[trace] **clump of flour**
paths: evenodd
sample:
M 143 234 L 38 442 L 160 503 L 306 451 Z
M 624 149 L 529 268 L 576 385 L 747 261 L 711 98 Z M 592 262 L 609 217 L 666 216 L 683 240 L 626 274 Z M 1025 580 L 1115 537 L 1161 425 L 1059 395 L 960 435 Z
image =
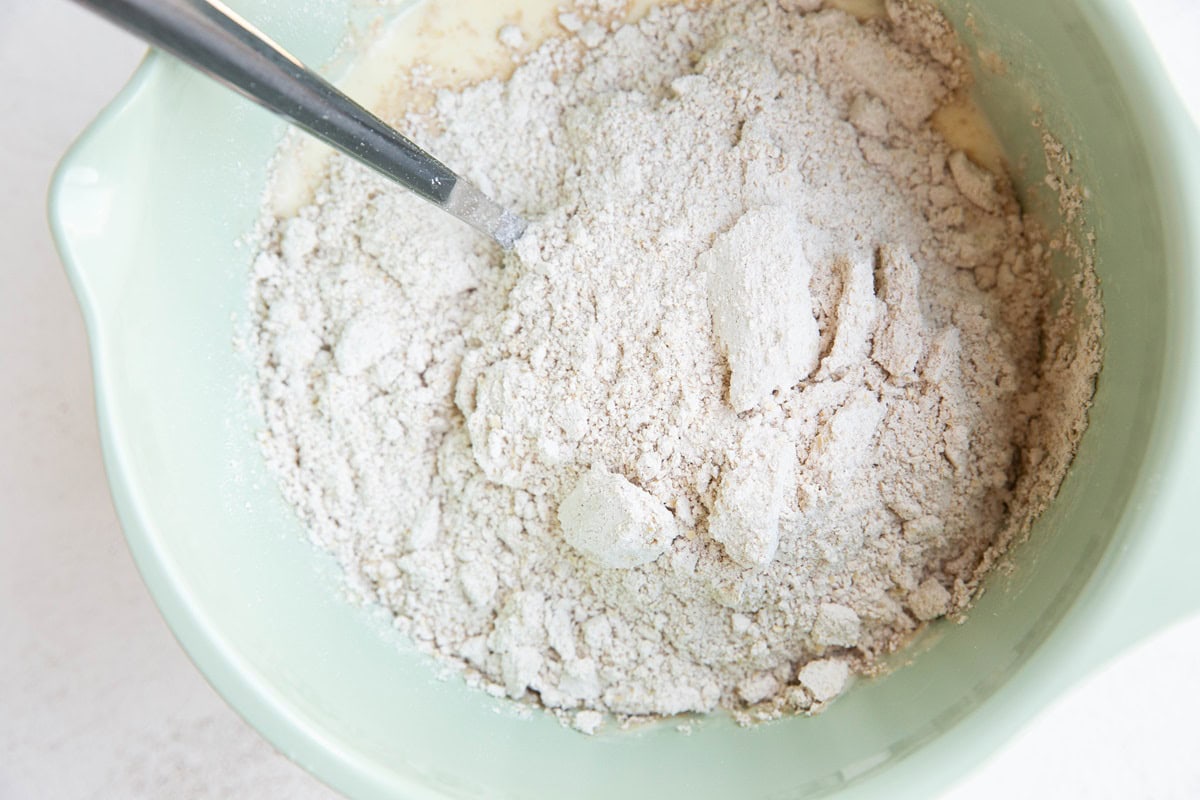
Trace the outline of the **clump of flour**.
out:
M 534 221 L 513 253 L 503 254 L 465 227 L 347 160 L 335 159 L 313 202 L 292 219 L 269 220 L 255 268 L 257 362 L 267 458 L 317 543 L 337 555 L 356 594 L 388 609 L 417 644 L 464 668 L 469 681 L 501 696 L 534 699 L 594 732 L 606 711 L 630 718 L 729 708 L 748 719 L 820 708 L 924 622 L 964 608 L 987 566 L 1054 495 L 1070 460 L 1094 379 L 1095 338 L 1074 339 L 1069 305 L 1054 311 L 1047 250 L 1021 213 L 1007 183 L 947 146 L 928 117 L 969 79 L 943 21 L 902 2 L 888 2 L 889 17 L 865 23 L 815 3 L 716 0 L 696 8 L 656 7 L 638 24 L 610 25 L 586 6 L 564 16 L 574 34 L 529 52 L 509 79 L 438 92 L 431 110 L 409 114 L 402 127 L 495 198 Z

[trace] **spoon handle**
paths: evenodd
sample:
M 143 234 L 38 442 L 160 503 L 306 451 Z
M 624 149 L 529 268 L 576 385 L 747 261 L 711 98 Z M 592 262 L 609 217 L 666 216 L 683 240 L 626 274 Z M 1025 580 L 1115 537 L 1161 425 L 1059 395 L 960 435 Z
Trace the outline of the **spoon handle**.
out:
M 486 197 L 479 190 L 326 81 L 217 0 L 75 0 L 86 7 L 156 47 L 171 54 L 286 119 L 339 150 L 382 173 L 497 240 L 503 247 L 510 247 L 524 230 L 524 222 Z

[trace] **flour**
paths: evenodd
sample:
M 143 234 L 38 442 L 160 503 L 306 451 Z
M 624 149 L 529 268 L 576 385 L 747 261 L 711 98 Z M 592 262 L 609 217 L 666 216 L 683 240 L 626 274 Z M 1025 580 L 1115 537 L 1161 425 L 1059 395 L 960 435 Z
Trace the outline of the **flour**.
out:
M 707 274 L 707 297 L 716 339 L 730 367 L 729 403 L 735 411 L 747 411 L 769 398 L 774 392 L 787 389 L 808 376 L 817 366 L 821 344 L 817 322 L 813 315 L 809 290 L 813 270 L 805 255 L 802 228 L 794 222 L 795 212 L 780 205 L 748 210 L 733 227 L 717 236 L 711 248 L 698 257 L 697 266 Z M 780 285 L 798 287 L 781 302 L 777 291 Z
M 632 484 L 622 476 L 611 473 L 601 466 L 593 465 L 592 469 L 581 478 L 559 504 L 558 517 L 564 540 L 582 555 L 605 567 L 616 568 L 636 567 L 653 562 L 665 552 L 679 535 L 674 516 L 654 496 Z
M 514 252 L 504 255 L 457 222 L 347 160 L 335 159 L 313 202 L 292 219 L 268 220 L 255 266 L 256 352 L 267 459 L 316 543 L 338 556 L 355 596 L 392 611 L 397 627 L 494 694 L 540 702 L 589 734 L 603 725 L 602 711 L 632 718 L 729 708 L 745 720 L 820 709 L 927 621 L 964 609 L 985 570 L 1055 494 L 1082 430 L 1095 372 L 1095 325 L 1076 337 L 1071 305 L 1054 310 L 1048 247 L 1021 214 L 1008 183 L 977 165 L 930 128 L 929 116 L 970 80 L 944 19 L 889 1 L 889 17 L 862 23 L 837 10 L 811 11 L 817 4 L 717 0 L 696 8 L 656 7 L 636 24 L 621 24 L 604 4 L 579 4 L 558 18 L 569 35 L 524 54 L 511 78 L 435 93 L 431 109 L 407 113 L 400 126 L 490 194 L 532 220 Z M 513 49 L 525 42 L 519 28 L 498 33 Z

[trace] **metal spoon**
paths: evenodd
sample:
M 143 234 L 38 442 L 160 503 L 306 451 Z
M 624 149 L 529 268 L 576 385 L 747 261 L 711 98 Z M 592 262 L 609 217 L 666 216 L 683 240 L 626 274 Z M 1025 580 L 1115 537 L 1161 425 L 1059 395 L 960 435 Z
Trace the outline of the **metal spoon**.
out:
M 75 0 L 147 42 L 175 56 L 285 118 L 330 145 L 387 176 L 484 233 L 508 250 L 527 227 L 523 219 L 492 201 L 478 189 L 328 83 L 217 0 Z

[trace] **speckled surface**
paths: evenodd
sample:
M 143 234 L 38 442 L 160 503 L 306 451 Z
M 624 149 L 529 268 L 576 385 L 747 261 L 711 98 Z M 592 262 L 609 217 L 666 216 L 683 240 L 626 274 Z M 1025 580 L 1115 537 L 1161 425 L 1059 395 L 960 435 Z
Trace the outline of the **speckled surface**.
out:
M 56 158 L 130 74 L 143 51 L 137 43 L 63 0 L 2 0 L 0 15 L 0 800 L 127 798 L 331 798 L 337 796 L 279 755 L 239 719 L 207 685 L 172 638 L 136 574 L 112 510 L 100 458 L 85 337 L 79 311 L 52 247 L 43 212 L 46 187 Z M 1200 733 L 1193 722 L 1200 717 L 1200 616 L 1170 630 L 1093 676 L 1046 711 L 1025 732 L 942 800 L 973 800 L 1016 796 L 1200 798 Z M 1195 0 L 1135 0 L 1165 60 L 1200 120 L 1200 3 Z

